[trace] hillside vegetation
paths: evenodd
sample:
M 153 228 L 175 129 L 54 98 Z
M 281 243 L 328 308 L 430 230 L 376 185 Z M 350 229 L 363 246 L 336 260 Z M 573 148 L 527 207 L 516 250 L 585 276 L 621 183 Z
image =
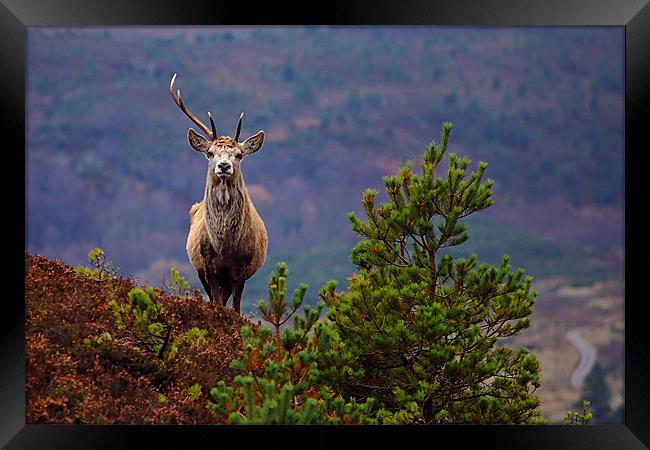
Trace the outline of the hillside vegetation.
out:
M 208 331 L 200 345 L 181 345 L 172 361 L 161 360 L 156 355 L 135 350 L 131 334 L 118 327 L 109 305 L 111 299 L 120 298 L 124 303 L 136 283 L 128 277 L 118 277 L 111 282 L 109 291 L 95 280 L 79 273 L 65 263 L 25 252 L 26 344 L 26 423 L 163 424 L 190 424 L 225 423 L 228 418 L 204 407 L 210 398 L 208 388 L 222 381 L 231 382 L 240 371 L 228 367 L 233 360 L 242 356 L 241 326 L 255 326 L 229 309 L 210 307 L 200 296 L 182 297 L 161 292 L 160 300 L 173 318 L 173 337 L 186 335 L 193 327 Z M 568 378 L 577 364 L 577 357 L 562 339 L 565 331 L 554 315 L 537 315 L 541 327 L 536 327 L 516 339 L 518 345 L 523 345 L 538 352 L 544 373 L 544 383 L 539 391 L 545 416 L 556 423 L 561 423 L 565 414 L 579 394 L 562 381 L 562 377 Z M 614 345 L 616 354 L 609 360 L 620 366 L 620 350 L 610 336 L 603 340 L 595 339 L 603 348 Z M 609 382 L 622 393 L 622 375 L 618 374 Z M 620 307 L 608 312 L 608 317 L 621 313 Z M 550 335 L 552 340 L 547 347 L 544 340 Z M 558 357 L 558 349 L 564 356 Z
M 241 354 L 240 327 L 249 322 L 229 309 L 208 307 L 198 293 L 185 298 L 160 292 L 159 300 L 163 306 L 162 313 L 172 325 L 172 338 L 178 342 L 175 356 L 163 359 L 138 347 L 137 341 L 128 329 L 120 329 L 109 304 L 115 298 L 120 304 L 128 303 L 128 293 L 138 285 L 128 277 L 111 277 L 101 281 L 78 273 L 65 263 L 25 252 L 26 344 L 26 423 L 161 424 L 185 423 L 190 424 L 217 423 L 222 419 L 204 407 L 206 392 L 201 386 L 213 386 L 220 380 L 231 380 L 235 373 L 228 364 Z M 192 329 L 204 330 L 200 339 L 195 338 Z

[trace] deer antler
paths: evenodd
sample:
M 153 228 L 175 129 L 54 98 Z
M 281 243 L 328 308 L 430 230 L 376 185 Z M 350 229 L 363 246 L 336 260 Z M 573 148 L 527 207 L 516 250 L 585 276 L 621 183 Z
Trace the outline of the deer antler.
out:
M 174 85 L 177 74 L 175 73 L 171 79 L 170 88 L 170 93 L 172 98 L 177 105 L 185 114 L 189 118 L 212 140 L 214 140 L 217 138 L 216 127 L 211 115 L 209 111 L 208 114 L 211 126 L 211 130 L 193 114 L 189 111 L 185 105 L 181 96 L 180 89 L 177 92 L 175 96 L 174 91 Z
M 243 111 L 240 115 L 238 123 L 235 137 L 234 138 L 237 143 L 240 135 L 242 124 L 244 114 Z

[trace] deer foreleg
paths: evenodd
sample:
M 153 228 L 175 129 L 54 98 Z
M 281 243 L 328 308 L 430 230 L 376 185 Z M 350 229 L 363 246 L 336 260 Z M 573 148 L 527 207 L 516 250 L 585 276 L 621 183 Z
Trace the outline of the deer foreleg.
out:
M 232 284 L 228 281 L 224 281 L 222 286 L 221 293 L 221 302 L 224 307 L 226 307 L 227 302 L 232 292 L 233 288 Z
M 244 288 L 245 280 L 235 280 L 233 283 L 234 287 L 233 300 L 233 308 L 239 315 L 240 311 L 240 304 L 241 298 Z
M 204 289 L 210 300 L 211 301 L 213 301 L 210 287 L 207 280 L 205 273 L 205 271 L 197 271 L 199 278 Z
M 222 304 L 222 291 L 217 275 L 213 271 L 209 271 L 206 273 L 207 285 L 208 283 L 210 301 L 215 305 Z

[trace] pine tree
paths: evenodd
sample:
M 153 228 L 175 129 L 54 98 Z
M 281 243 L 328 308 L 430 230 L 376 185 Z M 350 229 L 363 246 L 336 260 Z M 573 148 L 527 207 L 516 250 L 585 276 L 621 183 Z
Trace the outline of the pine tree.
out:
M 324 304 L 319 301 L 315 309 L 305 305 L 303 317 L 295 314 L 303 303 L 307 285 L 301 284 L 294 290 L 290 307 L 286 298 L 286 285 L 287 271 L 286 264 L 279 262 L 269 281 L 269 300 L 259 300 L 257 306 L 264 319 L 273 326 L 273 330 L 264 326 L 256 327 L 244 326 L 241 330 L 243 356 L 231 362 L 231 368 L 241 371 L 230 385 L 221 380 L 210 392 L 212 399 L 206 406 L 224 417 L 228 423 L 239 424 L 322 424 L 371 423 L 369 412 L 372 406 L 372 399 L 360 404 L 352 400 L 346 401 L 327 386 L 319 383 L 321 375 L 318 364 L 322 353 L 328 349 L 330 340 L 330 329 L 319 320 Z M 281 327 L 293 316 L 293 326 Z M 321 296 L 329 290 L 327 284 L 321 291 Z
M 360 270 L 351 276 L 347 293 L 331 290 L 324 298 L 335 337 L 329 353 L 330 383 L 345 396 L 359 399 L 376 398 L 381 408 L 377 414 L 378 423 L 502 423 L 507 424 L 544 422 L 538 410 L 540 402 L 533 393 L 540 384 L 539 361 L 525 347 L 516 351 L 498 344 L 499 339 L 514 336 L 529 326 L 536 293 L 531 291 L 532 278 L 521 269 L 512 272 L 506 255 L 497 267 L 479 263 L 475 254 L 465 258 L 454 258 L 444 250 L 468 240 L 468 232 L 461 220 L 492 205 L 492 179 L 483 180 L 487 164 L 480 161 L 477 170 L 468 174 L 469 160 L 450 153 L 445 178 L 436 176 L 447 149 L 452 123 L 443 124 L 439 143 L 430 143 L 423 154 L 422 175 L 413 174 L 409 161 L 395 175 L 383 178 L 388 201 L 376 206 L 377 191 L 369 189 L 362 194 L 365 222 L 350 212 L 351 228 L 363 238 L 352 251 L 351 260 Z
M 579 425 L 581 426 L 588 425 L 591 421 L 593 417 L 593 413 L 589 410 L 590 406 L 590 402 L 587 400 L 582 400 L 582 406 L 581 411 L 567 411 L 564 418 L 564 425 Z M 576 406 L 578 406 L 578 402 L 576 402 Z
M 612 423 L 612 410 L 610 404 L 610 390 L 605 380 L 602 368 L 597 361 L 585 378 L 582 390 L 582 397 L 589 400 L 594 423 Z

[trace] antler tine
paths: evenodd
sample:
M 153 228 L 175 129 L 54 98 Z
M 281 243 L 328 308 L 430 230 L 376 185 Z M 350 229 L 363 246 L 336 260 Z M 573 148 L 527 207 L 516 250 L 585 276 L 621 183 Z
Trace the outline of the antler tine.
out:
M 234 138 L 237 143 L 240 135 L 242 124 L 244 114 L 243 111 L 240 115 L 238 123 L 235 137 Z
M 212 131 L 201 121 L 192 113 L 188 110 L 183 101 L 181 95 L 179 88 L 176 95 L 174 93 L 174 86 L 177 74 L 175 73 L 172 78 L 170 84 L 170 93 L 172 98 L 177 105 L 185 114 L 189 118 L 212 140 L 217 139 L 216 128 L 212 119 L 210 115 Z
M 208 116 L 210 121 L 212 133 L 215 139 L 217 136 L 216 127 L 212 117 L 210 111 L 208 111 Z

